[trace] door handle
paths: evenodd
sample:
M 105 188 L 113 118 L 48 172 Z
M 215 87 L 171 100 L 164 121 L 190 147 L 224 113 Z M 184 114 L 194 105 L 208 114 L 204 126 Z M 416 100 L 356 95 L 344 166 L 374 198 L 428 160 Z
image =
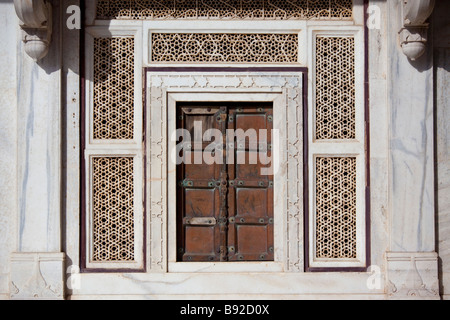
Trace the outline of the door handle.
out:
M 196 217 L 192 218 L 184 218 L 183 224 L 184 223 L 185 225 L 200 226 L 213 226 L 217 224 L 217 220 L 213 217 Z

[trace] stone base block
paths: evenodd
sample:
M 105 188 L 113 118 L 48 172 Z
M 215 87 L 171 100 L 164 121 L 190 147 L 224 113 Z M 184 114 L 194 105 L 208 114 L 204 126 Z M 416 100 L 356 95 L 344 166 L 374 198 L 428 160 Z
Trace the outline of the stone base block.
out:
M 64 269 L 65 253 L 12 253 L 11 258 L 10 291 L 10 299 L 26 300 L 30 299 L 43 300 L 60 300 L 64 299 Z
M 386 252 L 387 266 L 387 294 L 389 299 L 394 299 L 405 300 L 409 299 L 426 300 L 430 299 L 434 300 L 440 299 L 439 292 L 438 267 L 438 255 L 434 252 Z

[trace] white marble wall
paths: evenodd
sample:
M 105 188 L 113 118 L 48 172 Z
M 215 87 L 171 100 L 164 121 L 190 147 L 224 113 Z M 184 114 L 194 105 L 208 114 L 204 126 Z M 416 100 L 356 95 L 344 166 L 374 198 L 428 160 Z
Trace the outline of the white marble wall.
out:
M 0 299 L 8 297 L 9 293 L 8 275 L 9 273 L 9 254 L 13 249 L 15 245 L 15 229 L 16 195 L 16 188 L 17 184 L 16 177 L 16 131 L 17 115 L 16 92 L 16 70 L 17 66 L 16 53 L 18 30 L 18 24 L 13 5 L 13 0 L 0 2 L 0 30 L 2 30 L 2 35 L 0 38 Z
M 19 40 L 19 28 L 12 1 L 0 1 L 0 23 L 4 32 L 0 42 L 0 298 L 26 297 L 40 288 L 28 288 L 27 283 L 34 277 L 31 271 L 40 268 L 38 274 L 46 277 L 46 261 L 52 262 L 51 272 L 57 278 L 46 278 L 43 282 L 55 282 L 52 292 L 62 297 L 64 288 L 60 287 L 64 256 L 61 251 L 67 252 L 71 259 L 67 265 L 79 265 L 77 246 L 66 246 L 66 238 L 78 239 L 79 203 L 80 154 L 79 141 L 80 119 L 79 98 L 78 32 L 63 29 L 64 62 L 61 55 L 59 24 L 65 20 L 55 20 L 54 41 L 49 55 L 37 65 L 24 53 Z M 392 269 L 389 279 L 396 283 L 386 288 L 394 295 L 405 287 L 404 275 L 415 268 L 424 285 L 434 294 L 434 273 L 424 276 L 423 270 L 434 271 L 436 242 L 440 256 L 442 273 L 441 290 L 448 294 L 450 286 L 450 149 L 448 97 L 449 48 L 441 43 L 435 46 L 436 80 L 436 154 L 434 148 L 433 129 L 433 72 L 431 62 L 432 50 L 418 62 L 410 63 L 403 54 L 397 44 L 399 1 L 373 1 L 382 7 L 382 28 L 370 32 L 370 58 L 371 144 L 371 176 L 372 264 L 381 266 L 383 273 Z M 307 298 L 306 293 L 322 292 L 339 295 L 343 291 L 383 297 L 383 289 L 372 292 L 365 287 L 367 274 L 316 275 L 305 274 L 293 279 L 295 290 L 285 293 Z M 86 274 L 82 277 L 86 295 L 107 294 L 105 285 L 121 281 L 123 276 Z M 137 275 L 123 285 L 132 294 L 147 294 L 154 288 L 156 277 L 145 275 Z M 79 0 L 54 1 L 54 13 L 72 3 L 77 4 Z M 171 278 L 159 292 L 170 294 L 171 284 L 181 282 L 178 275 Z M 438 234 L 435 242 L 435 198 L 438 212 Z M 130 283 L 148 284 L 150 288 L 136 289 Z M 385 262 L 382 255 L 386 251 L 394 251 Z M 329 277 L 334 277 L 339 284 L 329 285 Z M 10 276 L 10 265 L 17 265 L 17 269 Z M 349 277 L 355 283 L 354 288 L 349 288 Z M 433 170 L 434 159 L 437 165 L 437 175 Z M 270 282 L 276 283 L 279 279 L 273 276 Z M 325 277 L 322 284 L 313 281 Z M 267 284 L 267 291 L 273 289 L 272 284 Z M 397 280 L 398 270 L 404 271 Z M 437 8 L 438 13 L 449 11 Z M 424 250 L 426 255 L 416 254 Z M 426 268 L 421 267 L 425 260 Z
M 389 151 L 387 147 L 389 139 L 389 107 L 386 102 L 387 88 L 387 43 L 385 40 L 388 33 L 387 5 L 383 2 L 375 0 L 368 4 L 378 6 L 383 14 L 381 14 L 380 28 L 373 28 L 368 31 L 369 51 L 369 59 L 368 63 L 369 73 L 369 81 L 370 121 L 370 149 L 371 203 L 371 243 L 372 249 L 371 264 L 380 267 L 384 274 L 385 270 L 384 255 L 379 253 L 385 253 L 389 247 L 389 230 L 388 226 L 389 210 L 388 203 Z
M 435 251 L 434 199 L 433 142 L 433 84 L 432 51 L 430 47 L 427 53 L 415 62 L 409 61 L 399 48 L 397 34 L 401 26 L 400 9 L 401 1 L 389 1 L 389 17 L 390 25 L 388 38 L 388 90 L 387 95 L 390 111 L 390 189 L 391 231 L 391 250 L 401 252 L 414 252 L 418 251 L 431 252 Z
M 19 63 L 17 91 L 18 107 L 18 138 L 17 142 L 18 154 L 18 238 L 17 251 L 22 252 L 59 252 L 61 244 L 60 237 L 61 232 L 60 228 L 61 204 L 60 197 L 61 175 L 61 50 L 58 44 L 59 34 L 56 19 L 54 26 L 53 41 L 48 55 L 42 60 L 36 63 L 24 52 L 21 41 L 19 48 Z M 54 6 L 53 10 L 57 13 L 58 7 Z
M 450 92 L 449 87 L 450 71 L 450 48 L 439 48 L 436 52 L 435 58 L 436 66 L 436 79 L 439 85 L 436 89 L 437 147 L 436 170 L 437 168 L 437 198 L 438 220 L 438 250 L 441 261 L 441 265 L 443 292 L 450 299 L 450 113 L 449 102 Z
M 402 52 L 397 34 L 402 26 L 402 1 L 387 1 L 388 30 L 387 41 L 387 100 L 389 111 L 389 213 L 390 242 L 389 249 L 386 255 L 388 297 L 392 299 L 439 299 L 438 266 L 438 257 L 436 253 L 435 211 L 434 160 L 433 75 L 432 45 L 428 45 L 426 53 L 417 61 L 410 61 Z
M 10 215 L 16 217 L 16 222 L 11 228 L 14 235 L 8 242 L 14 243 L 12 239 L 16 238 L 16 243 L 10 255 L 11 272 L 9 277 L 10 297 L 23 299 L 28 297 L 46 298 L 50 297 L 44 290 L 52 280 L 46 274 L 62 279 L 64 255 L 61 255 L 61 227 L 62 211 L 61 190 L 62 154 L 61 149 L 62 133 L 61 129 L 62 117 L 61 89 L 62 59 L 60 24 L 60 1 L 51 1 L 53 9 L 53 28 L 52 41 L 48 55 L 36 64 L 23 50 L 22 33 L 20 29 L 18 39 L 8 47 L 17 47 L 17 74 L 16 76 L 17 128 L 10 131 L 17 133 L 15 144 L 17 154 L 14 174 L 17 178 L 17 185 L 10 189 L 16 192 L 15 210 L 10 211 Z M 60 282 L 57 296 L 61 298 L 65 286 Z M 18 28 L 18 21 L 10 22 L 11 27 Z M 14 9 L 11 4 L 10 17 L 15 17 Z M 46 271 L 47 265 L 51 265 L 51 272 Z M 37 252 L 44 256 L 36 256 Z
M 80 194 L 81 174 L 80 165 L 81 161 L 80 156 L 80 142 L 81 118 L 80 101 L 81 97 L 80 86 L 80 30 L 74 29 L 62 28 L 63 35 L 62 44 L 64 50 L 63 68 L 62 109 L 62 162 L 63 166 L 62 175 L 62 204 L 63 226 L 62 242 L 63 250 L 67 256 L 66 268 L 73 266 L 72 270 L 78 270 L 80 265 L 78 246 L 71 245 L 66 239 L 79 239 L 80 233 L 79 217 L 80 211 Z M 63 9 L 73 5 L 80 6 L 80 0 L 63 0 Z M 65 288 L 69 290 L 66 294 L 70 294 L 70 288 Z M 68 18 L 71 14 L 66 15 Z
M 436 182 L 436 194 L 438 217 L 437 216 L 438 228 L 438 238 L 437 245 L 440 258 L 441 291 L 445 299 L 450 299 L 450 105 L 449 101 L 450 93 L 450 26 L 448 23 L 448 13 L 450 9 L 450 3 L 445 1 L 438 1 L 433 18 L 434 65 L 436 86 L 435 90 L 436 148 L 435 158 Z

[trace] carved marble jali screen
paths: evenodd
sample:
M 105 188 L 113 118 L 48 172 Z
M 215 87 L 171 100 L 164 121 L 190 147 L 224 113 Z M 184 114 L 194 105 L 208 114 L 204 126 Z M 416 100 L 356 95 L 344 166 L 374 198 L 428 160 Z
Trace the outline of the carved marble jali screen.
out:
M 316 246 L 317 258 L 356 258 L 356 158 L 340 158 L 322 157 L 316 159 L 316 225 L 317 230 L 316 239 Z
M 133 158 L 128 158 L 124 157 L 120 158 L 105 157 L 101 158 L 93 158 L 93 177 L 94 175 L 93 187 L 93 261 L 126 261 L 134 259 L 134 205 Z
M 171 62 L 198 62 L 239 63 L 294 63 L 298 62 L 298 34 L 247 34 L 207 33 L 152 33 L 152 56 L 151 60 L 158 63 Z
M 133 139 L 134 126 L 133 122 L 134 114 L 134 38 L 130 37 L 121 37 L 119 38 L 96 38 L 94 41 L 94 99 L 93 122 L 93 133 L 94 139 Z
M 99 0 L 97 6 L 97 18 L 100 19 L 256 19 L 275 20 L 327 18 L 342 19 L 352 19 L 352 0 L 296 0 L 292 1 L 278 0 L 214 0 L 210 1 L 206 0 L 170 0 L 166 1 L 146 0 Z
M 355 139 L 355 43 L 353 37 L 317 37 L 316 42 L 316 139 Z

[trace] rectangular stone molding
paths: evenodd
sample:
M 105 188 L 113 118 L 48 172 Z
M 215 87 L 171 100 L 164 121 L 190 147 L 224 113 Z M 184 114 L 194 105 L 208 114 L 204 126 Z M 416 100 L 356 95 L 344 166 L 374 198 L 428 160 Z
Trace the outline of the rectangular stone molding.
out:
M 64 300 L 64 271 L 65 253 L 11 253 L 11 260 L 10 289 L 10 298 L 17 300 L 26 300 L 30 299 L 37 300 Z
M 176 262 L 176 199 L 176 165 L 171 157 L 176 143 L 171 135 L 176 129 L 174 121 L 177 102 L 273 102 L 274 117 L 273 121 L 275 130 L 279 130 L 279 142 L 274 142 L 273 150 L 279 150 L 280 157 L 279 161 L 280 167 L 274 175 L 274 209 L 276 213 L 274 217 L 275 238 L 274 261 L 268 266 L 264 264 L 241 264 L 237 267 L 248 267 L 253 272 L 260 268 L 266 271 L 302 272 L 304 263 L 303 258 L 303 149 L 303 70 L 293 70 L 289 72 L 258 71 L 248 72 L 244 68 L 235 72 L 213 71 L 206 69 L 189 72 L 175 72 L 169 73 L 165 71 L 147 70 L 147 125 L 147 149 L 149 153 L 146 159 L 147 177 L 148 184 L 146 197 L 149 215 L 148 236 L 149 251 L 147 266 L 150 273 L 173 272 L 184 272 L 196 264 Z M 194 270 L 203 272 L 207 269 L 216 272 L 220 270 L 212 264 L 203 263 Z M 227 271 L 234 270 L 227 267 Z
M 437 253 L 433 252 L 386 252 L 387 268 L 387 295 L 388 299 L 397 300 L 407 300 L 411 299 L 424 300 L 439 300 L 438 259 Z

